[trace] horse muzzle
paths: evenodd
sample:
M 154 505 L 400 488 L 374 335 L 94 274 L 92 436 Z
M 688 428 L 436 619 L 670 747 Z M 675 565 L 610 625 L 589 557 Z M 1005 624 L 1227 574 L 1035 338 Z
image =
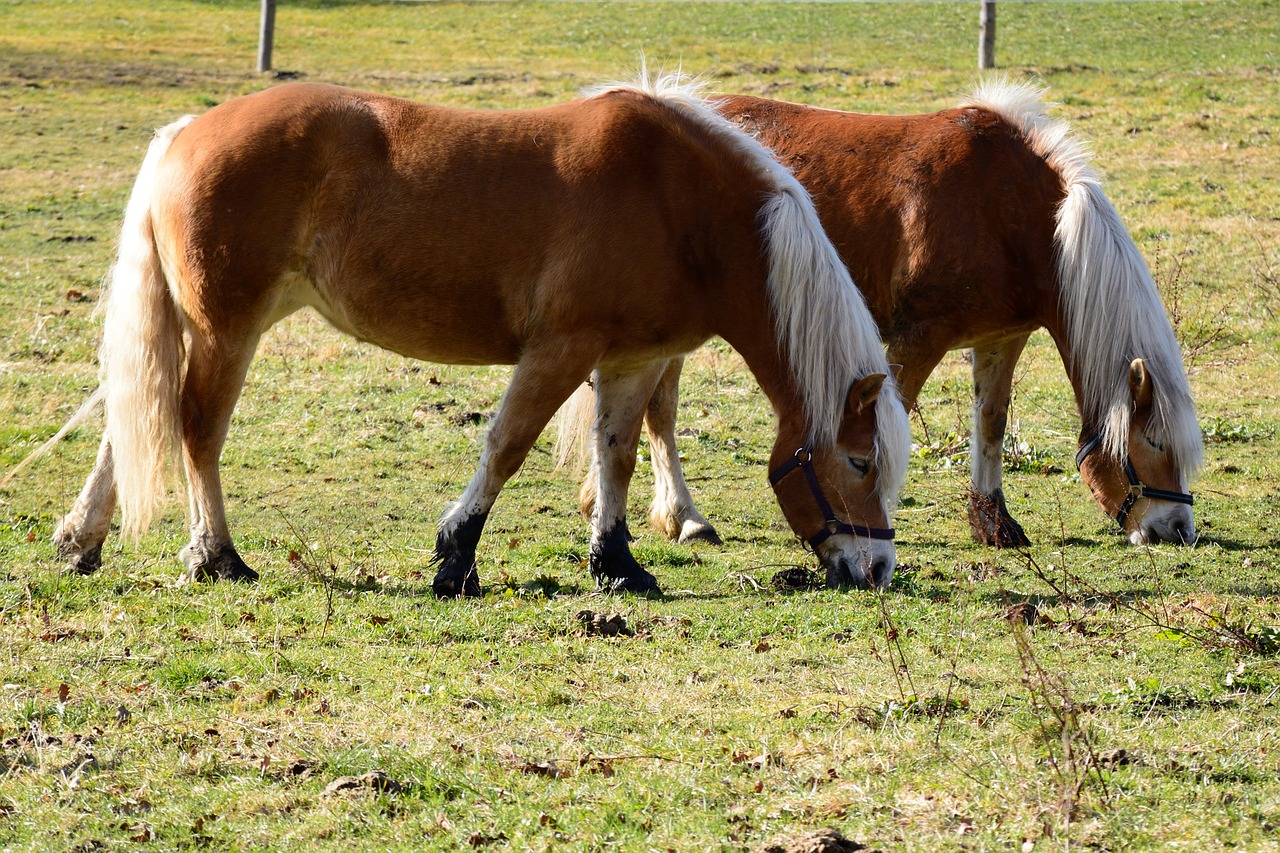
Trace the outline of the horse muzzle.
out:
M 1179 504 L 1162 506 L 1157 503 L 1142 517 L 1134 530 L 1129 533 L 1130 543 L 1136 545 L 1158 544 L 1162 542 L 1177 545 L 1194 545 L 1198 538 L 1191 507 Z
M 896 555 L 893 542 L 848 535 L 831 536 L 817 553 L 826 571 L 827 587 L 835 589 L 845 588 L 886 590 L 890 585 L 896 566 Z

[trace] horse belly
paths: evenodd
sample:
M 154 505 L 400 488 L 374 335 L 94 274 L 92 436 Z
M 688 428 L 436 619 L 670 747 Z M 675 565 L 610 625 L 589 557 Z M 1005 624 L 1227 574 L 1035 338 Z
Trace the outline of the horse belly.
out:
M 338 330 L 356 339 L 411 358 L 437 363 L 478 365 L 515 363 L 519 359 L 520 345 L 499 311 L 481 297 L 469 301 L 462 296 L 477 291 L 440 288 L 390 287 L 373 283 L 360 284 L 347 281 L 341 287 L 300 280 L 291 290 L 291 301 L 314 309 Z

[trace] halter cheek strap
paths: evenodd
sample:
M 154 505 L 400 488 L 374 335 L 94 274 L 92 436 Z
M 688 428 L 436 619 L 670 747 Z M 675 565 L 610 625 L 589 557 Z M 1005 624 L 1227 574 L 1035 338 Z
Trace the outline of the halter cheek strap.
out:
M 873 528 L 853 524 L 840 520 L 827 500 L 812 466 L 812 446 L 807 443 L 795 451 L 789 460 L 769 474 L 770 485 L 774 488 L 789 474 L 798 469 L 804 473 L 812 495 L 825 520 L 823 528 L 805 540 L 816 551 L 818 546 L 832 536 L 837 534 L 854 535 L 872 539 L 892 541 L 895 535 L 893 528 Z
M 1159 489 L 1147 486 L 1140 481 L 1130 458 L 1127 454 L 1124 459 L 1124 469 L 1129 485 L 1128 494 L 1114 517 L 1119 526 L 1123 529 L 1129 514 L 1139 498 L 1167 501 L 1187 505 L 1194 505 L 1194 497 L 1190 494 Z M 1096 434 L 1087 440 L 1077 453 L 1075 460 L 1078 471 L 1087 457 L 1101 445 L 1101 436 Z

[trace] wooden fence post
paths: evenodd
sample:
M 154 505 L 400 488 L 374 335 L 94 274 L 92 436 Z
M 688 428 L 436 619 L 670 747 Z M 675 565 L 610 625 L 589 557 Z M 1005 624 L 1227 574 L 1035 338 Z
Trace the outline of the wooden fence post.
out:
M 995 68 L 996 7 L 995 0 L 981 0 L 979 54 L 979 69 Z
M 276 0 L 262 0 L 261 12 L 260 35 L 257 67 L 259 72 L 269 71 L 272 67 L 272 58 Z

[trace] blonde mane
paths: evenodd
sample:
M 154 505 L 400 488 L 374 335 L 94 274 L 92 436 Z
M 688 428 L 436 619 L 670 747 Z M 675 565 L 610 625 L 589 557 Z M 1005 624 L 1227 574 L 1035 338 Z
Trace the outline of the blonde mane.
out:
M 808 192 L 768 148 L 724 118 L 703 98 L 704 84 L 677 72 L 650 78 L 643 64 L 636 82 L 605 84 L 586 93 L 596 95 L 619 89 L 641 92 L 684 109 L 750 162 L 773 192 L 761 207 L 760 220 L 769 255 L 768 284 L 778 339 L 782 343 L 802 398 L 811 441 L 818 447 L 833 445 L 842 418 L 849 388 L 856 379 L 874 373 L 889 375 L 877 402 L 876 452 L 881 495 L 891 513 L 905 478 L 910 441 L 909 425 L 873 319 L 841 258 L 826 236 Z
M 1186 478 L 1199 468 L 1203 454 L 1202 440 L 1181 351 L 1145 260 L 1104 192 L 1084 143 L 1072 135 L 1066 122 L 1046 116 L 1045 90 L 1028 82 L 1014 82 L 998 77 L 981 81 L 965 104 L 994 112 L 1019 129 L 1029 146 L 1059 174 L 1065 195 L 1058 210 L 1055 236 L 1060 305 L 1071 350 L 1072 364 L 1081 380 L 1083 421 L 1098 428 L 1105 451 L 1118 458 L 1126 457 L 1133 400 L 1127 384 L 1128 366 L 1134 358 L 1143 358 L 1154 385 L 1152 438 L 1162 443 Z

